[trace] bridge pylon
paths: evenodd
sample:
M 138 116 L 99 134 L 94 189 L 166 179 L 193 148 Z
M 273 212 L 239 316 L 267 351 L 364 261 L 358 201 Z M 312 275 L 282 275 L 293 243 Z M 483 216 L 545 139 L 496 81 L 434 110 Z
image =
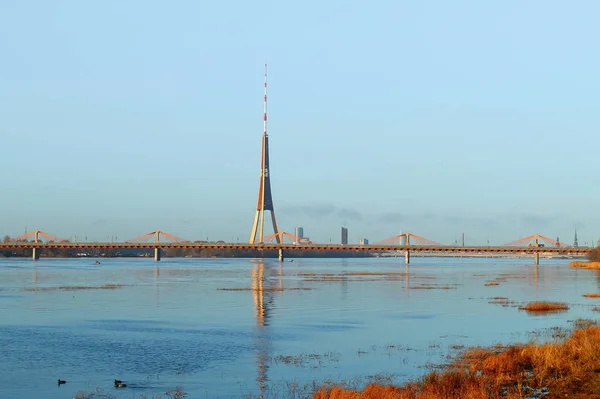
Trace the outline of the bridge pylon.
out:
M 553 239 L 543 235 L 537 233 L 526 237 L 524 237 L 506 244 L 504 245 L 507 246 L 536 247 L 542 247 L 546 246 L 555 247 L 562 247 L 567 246 L 557 238 L 558 239 Z
M 397 245 L 405 250 L 405 264 L 408 265 L 410 264 L 410 254 L 411 238 L 418 246 L 439 246 L 440 244 L 436 242 L 420 236 L 413 234 L 409 232 L 406 232 L 383 240 L 376 243 L 376 245 Z
M 188 241 L 182 238 L 181 238 L 160 230 L 156 230 L 151 232 L 134 238 L 125 242 L 130 243 L 147 243 L 152 242 L 158 244 L 162 242 L 166 242 L 181 243 Z M 161 261 L 161 252 L 162 252 L 160 247 L 154 247 L 154 261 Z M 167 239 L 162 241 L 161 242 L 161 237 Z
M 566 246 L 564 243 L 560 242 L 558 237 L 556 240 L 550 238 L 536 233 L 532 235 L 513 241 L 509 243 L 505 244 L 505 246 L 514 246 L 534 249 L 533 255 L 534 259 L 534 263 L 536 266 L 539 265 L 539 257 L 540 255 L 539 248 L 547 246 L 557 248 Z
M 273 243 L 274 239 L 279 243 L 284 243 L 284 238 L 291 240 L 295 245 L 310 244 L 312 243 L 305 239 L 292 234 L 288 233 L 284 231 L 280 231 L 264 237 L 264 243 Z
M 44 232 L 39 230 L 33 230 L 35 231 L 28 232 L 11 240 L 13 240 L 17 242 L 22 241 L 29 241 L 30 238 L 32 238 L 34 243 L 49 242 L 54 242 L 58 243 L 67 242 L 69 241 Z M 41 248 L 32 247 L 32 260 L 39 260 Z
M 409 232 L 407 232 L 379 241 L 374 244 L 381 245 L 396 245 L 404 247 L 407 247 L 411 245 L 411 239 L 418 245 L 426 245 L 437 246 L 442 245 L 434 241 L 414 234 Z

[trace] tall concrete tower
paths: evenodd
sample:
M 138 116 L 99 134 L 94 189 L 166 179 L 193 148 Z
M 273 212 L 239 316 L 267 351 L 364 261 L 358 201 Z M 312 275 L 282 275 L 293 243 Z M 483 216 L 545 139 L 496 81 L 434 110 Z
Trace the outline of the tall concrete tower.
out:
M 268 146 L 267 123 L 267 66 L 265 63 L 264 88 L 264 127 L 262 139 L 262 144 L 261 167 L 258 198 L 256 212 L 249 243 L 251 244 L 258 243 L 263 243 L 264 214 L 266 210 L 270 210 L 274 233 L 278 233 L 278 229 L 274 209 L 272 197 L 269 170 L 269 155 Z M 280 236 L 276 234 L 277 243 L 280 243 Z M 256 237 L 258 231 L 258 241 Z
M 574 239 L 574 247 L 578 247 L 578 241 L 577 232 L 575 228 Z

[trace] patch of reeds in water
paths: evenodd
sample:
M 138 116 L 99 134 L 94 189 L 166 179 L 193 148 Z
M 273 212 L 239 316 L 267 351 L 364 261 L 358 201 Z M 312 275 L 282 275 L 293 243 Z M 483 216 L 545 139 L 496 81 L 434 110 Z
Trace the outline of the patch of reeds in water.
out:
M 600 298 L 600 293 L 587 293 L 582 295 L 583 297 L 592 298 Z
M 326 363 L 335 363 L 339 361 L 340 353 L 331 351 L 323 354 L 311 353 L 302 353 L 298 355 L 286 355 L 280 354 L 273 356 L 268 359 L 269 361 L 277 364 L 280 363 L 288 365 L 292 365 L 298 367 L 302 367 L 317 368 L 321 367 Z
M 345 272 L 337 274 L 331 273 L 324 273 L 320 274 L 312 273 L 298 273 L 297 276 L 302 277 L 308 282 L 324 282 L 347 281 L 374 281 L 397 280 L 406 276 L 406 272 L 381 272 L 359 271 L 354 272 Z
M 599 269 L 600 269 L 600 262 L 598 261 L 572 261 L 574 262 L 570 262 L 569 266 L 575 268 Z
M 137 399 L 183 399 L 188 397 L 188 393 L 184 391 L 182 387 L 175 387 L 170 389 L 163 394 L 140 394 L 139 396 L 135 395 L 133 397 Z M 100 388 L 97 388 L 95 392 L 78 391 L 74 396 L 73 399 L 118 399 L 119 396 L 106 393 Z
M 451 285 L 431 284 L 421 284 L 419 285 L 409 286 L 409 289 L 433 290 L 437 289 L 440 290 L 446 290 L 457 289 L 457 284 Z
M 442 371 L 433 371 L 418 379 L 399 386 L 385 383 L 374 383 L 366 385 L 362 391 L 347 388 L 342 385 L 325 385 L 313 394 L 313 399 L 358 399 L 362 398 L 401 399 L 479 399 L 502 398 L 508 399 L 527 398 L 596 398 L 600 389 L 600 338 L 600 327 L 595 326 L 593 322 L 574 323 L 575 329 L 567 337 L 542 344 L 533 343 L 487 348 L 476 347 L 466 350 Z M 580 329 L 579 326 L 589 326 Z
M 499 284 L 499 282 L 495 281 L 491 281 L 484 284 L 486 286 L 498 286 Z
M 99 286 L 68 286 L 46 287 L 28 287 L 23 290 L 28 291 L 39 291 L 43 292 L 50 291 L 69 291 L 92 290 L 111 290 L 121 288 L 126 285 L 120 284 L 106 284 Z
M 530 302 L 524 305 L 519 307 L 519 310 L 524 310 L 531 313 L 548 313 L 565 311 L 569 309 L 568 304 L 562 302 L 540 301 L 533 301 L 535 302 Z
M 259 288 L 243 287 L 238 288 L 217 288 L 217 290 L 222 291 L 251 291 L 272 292 L 295 291 L 303 291 L 310 290 L 313 288 L 297 287 L 292 287 L 288 288 L 280 287 L 269 287 Z
M 364 271 L 366 272 L 349 272 L 345 273 L 345 275 L 350 276 L 406 276 L 407 272 L 368 272 Z
M 518 307 L 519 303 L 517 301 L 511 300 L 510 301 L 508 297 L 498 296 L 494 296 L 496 297 L 492 297 L 488 298 L 488 303 L 491 304 L 495 304 L 500 305 L 504 307 Z

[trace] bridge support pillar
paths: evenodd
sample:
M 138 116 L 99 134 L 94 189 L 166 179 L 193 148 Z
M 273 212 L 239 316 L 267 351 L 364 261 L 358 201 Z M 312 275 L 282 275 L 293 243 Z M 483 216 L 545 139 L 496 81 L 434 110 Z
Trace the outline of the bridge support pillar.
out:
M 280 262 L 283 262 L 284 260 L 284 253 L 283 249 L 279 249 L 278 256 Z
M 405 252 L 405 264 L 408 265 L 410 264 L 410 252 L 411 251 L 407 250 Z
M 35 261 L 40 259 L 40 253 L 41 249 L 39 248 L 32 248 L 32 259 Z
M 161 249 L 159 248 L 155 248 L 154 251 L 154 260 L 157 261 L 157 262 L 161 260 Z
M 537 253 L 534 253 L 534 263 L 536 266 L 539 265 L 539 252 L 535 252 Z

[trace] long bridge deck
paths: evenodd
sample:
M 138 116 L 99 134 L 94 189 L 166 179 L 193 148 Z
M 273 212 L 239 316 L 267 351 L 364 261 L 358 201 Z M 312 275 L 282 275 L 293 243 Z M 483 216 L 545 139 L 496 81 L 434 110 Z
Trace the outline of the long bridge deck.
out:
M 179 243 L 133 243 L 123 242 L 119 243 L 81 242 L 37 242 L 5 242 L 0 244 L 0 250 L 23 249 L 148 249 L 165 249 L 169 248 L 180 249 L 221 249 L 244 250 L 259 250 L 276 251 L 280 250 L 307 251 L 371 251 L 375 252 L 398 251 L 452 253 L 538 253 L 584 255 L 591 252 L 593 248 L 585 247 L 526 247 L 504 246 L 466 246 L 418 245 L 403 246 L 395 245 L 355 245 L 321 244 L 298 245 L 290 244 L 251 244 L 229 243 L 193 243 L 189 242 Z

